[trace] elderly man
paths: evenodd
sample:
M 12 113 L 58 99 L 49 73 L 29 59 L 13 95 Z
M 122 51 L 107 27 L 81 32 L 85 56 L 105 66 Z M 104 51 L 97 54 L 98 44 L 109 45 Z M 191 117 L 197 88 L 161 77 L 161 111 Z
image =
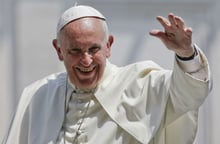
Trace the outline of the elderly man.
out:
M 53 45 L 57 53 L 59 60 L 64 62 L 66 72 L 53 74 L 28 86 L 24 91 L 22 95 L 14 118 L 8 133 L 3 143 L 12 144 L 79 144 L 83 143 L 92 144 L 192 144 L 195 137 L 197 125 L 197 114 L 199 106 L 203 103 L 209 92 L 210 83 L 210 74 L 207 60 L 203 53 L 197 46 L 191 43 L 192 30 L 184 25 L 184 21 L 179 17 L 172 14 L 168 14 L 168 19 L 158 16 L 157 19 L 164 27 L 164 31 L 152 30 L 150 34 L 161 39 L 168 49 L 175 52 L 175 60 L 173 70 L 167 70 L 163 69 L 152 61 L 145 61 L 136 63 L 123 67 L 118 67 L 107 61 L 111 54 L 111 46 L 114 40 L 112 35 L 109 34 L 105 17 L 97 10 L 89 6 L 74 6 L 64 12 L 59 20 L 57 27 L 57 38 L 53 40 Z

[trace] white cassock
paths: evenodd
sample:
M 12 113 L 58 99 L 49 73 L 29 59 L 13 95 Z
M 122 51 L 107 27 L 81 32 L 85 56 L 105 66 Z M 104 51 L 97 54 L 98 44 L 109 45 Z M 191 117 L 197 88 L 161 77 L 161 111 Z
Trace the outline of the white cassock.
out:
M 65 144 L 70 144 L 71 139 L 76 135 L 76 132 L 80 132 L 76 143 L 99 144 L 192 144 L 194 140 L 197 128 L 198 109 L 205 99 L 209 92 L 211 83 L 210 80 L 210 73 L 207 60 L 200 49 L 199 54 L 194 60 L 183 62 L 179 60 L 175 60 L 173 71 L 163 69 L 151 61 L 146 61 L 133 64 L 123 67 L 118 67 L 108 62 L 107 63 L 103 78 L 94 92 L 85 94 L 75 92 L 74 86 L 67 81 L 67 73 L 62 73 L 54 74 L 36 82 L 25 88 L 18 106 L 17 111 L 8 134 L 5 139 L 5 144 L 63 144 L 65 139 Z M 86 108 L 88 110 L 84 116 Z

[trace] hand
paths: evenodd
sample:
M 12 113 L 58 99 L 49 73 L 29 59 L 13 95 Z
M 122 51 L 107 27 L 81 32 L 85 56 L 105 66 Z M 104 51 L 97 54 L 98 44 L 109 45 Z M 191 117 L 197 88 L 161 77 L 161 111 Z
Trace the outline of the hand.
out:
M 178 56 L 183 57 L 189 57 L 193 55 L 194 53 L 194 49 L 192 45 L 192 29 L 188 27 L 186 27 L 183 19 L 182 18 L 171 13 L 168 16 L 168 20 L 165 18 L 161 16 L 158 16 L 157 19 L 161 24 L 164 28 L 164 31 L 156 30 L 152 30 L 150 33 L 150 35 L 158 37 L 164 43 L 167 48 L 175 52 Z

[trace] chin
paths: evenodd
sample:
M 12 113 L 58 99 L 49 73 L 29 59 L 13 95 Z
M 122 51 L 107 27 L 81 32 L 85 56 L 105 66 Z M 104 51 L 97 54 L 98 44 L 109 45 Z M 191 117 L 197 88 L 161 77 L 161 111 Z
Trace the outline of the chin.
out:
M 96 88 L 96 85 L 91 85 L 87 86 L 83 85 L 85 86 L 79 86 L 78 88 L 82 90 L 90 90 Z

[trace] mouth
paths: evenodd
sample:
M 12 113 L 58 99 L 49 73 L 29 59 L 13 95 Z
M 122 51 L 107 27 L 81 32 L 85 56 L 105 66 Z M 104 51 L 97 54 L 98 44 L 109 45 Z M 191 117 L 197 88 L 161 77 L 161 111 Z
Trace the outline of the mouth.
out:
M 94 66 L 86 68 L 82 67 L 76 67 L 76 69 L 82 73 L 89 73 L 95 70 L 96 67 Z

